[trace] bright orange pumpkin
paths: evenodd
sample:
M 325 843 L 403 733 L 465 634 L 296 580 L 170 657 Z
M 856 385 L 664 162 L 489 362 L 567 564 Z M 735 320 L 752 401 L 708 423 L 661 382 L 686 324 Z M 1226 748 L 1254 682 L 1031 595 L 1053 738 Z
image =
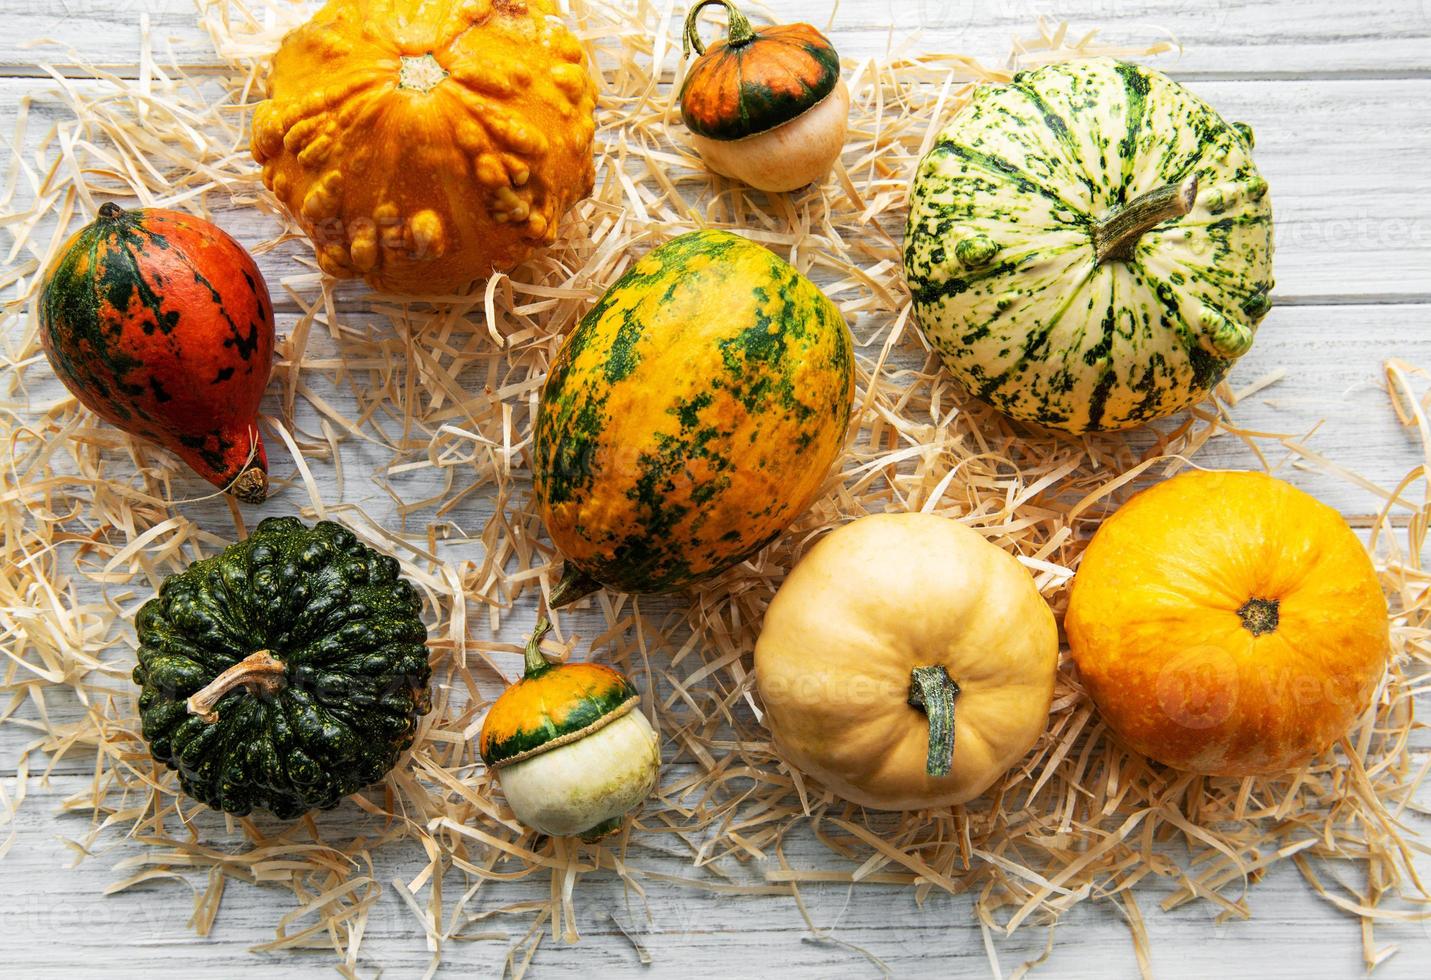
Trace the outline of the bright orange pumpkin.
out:
M 559 218 L 593 187 L 594 88 L 580 43 L 557 21 L 551 0 L 331 0 L 308 23 L 287 35 L 273 62 L 268 99 L 254 109 L 252 149 L 267 185 L 312 237 L 321 269 L 338 277 L 361 276 L 378 289 L 402 293 L 450 292 L 523 261 L 535 248 L 555 241 Z
M 1175 768 L 1213 775 L 1240 776 L 1281 772 L 1307 763 L 1345 733 L 1369 704 L 1387 663 L 1389 636 L 1386 601 L 1365 548 L 1337 512 L 1281 480 L 1250 472 L 1200 472 L 1181 475 L 1138 494 L 1103 524 L 1086 550 L 1073 585 L 1064 627 L 1084 684 L 1110 727 L 1137 751 Z

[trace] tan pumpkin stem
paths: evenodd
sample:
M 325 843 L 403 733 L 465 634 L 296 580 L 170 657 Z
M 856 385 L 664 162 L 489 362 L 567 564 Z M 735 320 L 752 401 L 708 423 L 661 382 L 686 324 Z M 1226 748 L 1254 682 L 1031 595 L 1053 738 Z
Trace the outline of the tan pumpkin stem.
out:
M 1165 221 L 1185 215 L 1191 211 L 1196 200 L 1198 189 L 1198 177 L 1193 175 L 1181 183 L 1165 185 L 1141 195 L 1094 224 L 1092 235 L 1096 263 L 1101 264 L 1114 259 L 1127 259 L 1141 236 Z
M 219 719 L 214 707 L 229 691 L 239 686 L 247 686 L 252 692 L 273 695 L 286 687 L 286 665 L 272 656 L 270 651 L 262 650 L 248 656 L 221 673 L 210 683 L 187 699 L 186 704 L 188 712 L 211 724 Z
M 260 467 L 252 466 L 241 472 L 232 482 L 227 491 L 242 503 L 257 504 L 263 503 L 266 499 L 268 491 L 268 480 L 266 472 Z
M 578 600 L 596 591 L 602 587 L 601 583 L 578 569 L 568 560 L 564 565 L 562 575 L 556 586 L 552 589 L 548 604 L 553 609 L 562 607 Z
M 929 730 L 926 769 L 928 775 L 938 777 L 948 776 L 951 771 L 955 736 L 955 702 L 961 690 L 942 664 L 912 668 L 907 704 L 926 712 Z
M 734 4 L 725 0 L 700 0 L 690 8 L 686 19 L 684 37 L 686 55 L 694 50 L 697 55 L 704 55 L 706 48 L 700 38 L 697 21 L 699 14 L 704 8 L 713 4 L 719 4 L 725 8 L 728 16 L 727 38 L 726 42 L 728 47 L 738 47 L 750 41 L 755 35 L 755 31 L 749 21 Z

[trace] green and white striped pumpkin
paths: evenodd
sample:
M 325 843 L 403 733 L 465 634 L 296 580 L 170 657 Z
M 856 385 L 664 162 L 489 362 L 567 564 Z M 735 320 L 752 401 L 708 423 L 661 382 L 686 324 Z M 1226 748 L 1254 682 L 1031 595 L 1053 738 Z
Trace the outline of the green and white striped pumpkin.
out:
M 1175 412 L 1204 397 L 1251 346 L 1256 327 L 1271 306 L 1273 239 L 1269 188 L 1251 159 L 1251 129 L 1226 122 L 1203 101 L 1162 74 L 1141 66 L 1100 58 L 1057 64 L 1017 75 L 1010 84 L 982 86 L 939 136 L 914 177 L 905 246 L 905 268 L 918 322 L 951 371 L 971 392 L 1012 417 L 1073 432 L 1126 428 Z

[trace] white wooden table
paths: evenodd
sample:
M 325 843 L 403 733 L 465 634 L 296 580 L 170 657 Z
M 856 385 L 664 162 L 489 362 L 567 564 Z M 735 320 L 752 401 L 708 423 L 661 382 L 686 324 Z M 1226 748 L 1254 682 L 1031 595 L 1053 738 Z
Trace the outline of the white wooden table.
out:
M 1354 4 L 1319 0 L 843 0 L 830 33 L 843 55 L 857 57 L 897 47 L 970 53 L 997 63 L 1039 13 L 1102 29 L 1108 39 L 1144 43 L 1172 30 L 1188 50 L 1159 64 L 1258 134 L 1257 158 L 1278 196 L 1277 305 L 1238 375 L 1248 381 L 1281 366 L 1287 379 L 1237 410 L 1247 426 L 1305 432 L 1324 419 L 1311 444 L 1353 470 L 1390 485 L 1419 461 L 1416 442 L 1399 428 L 1378 383 L 1381 363 L 1391 357 L 1431 366 L 1431 0 Z M 247 948 L 272 938 L 272 924 L 293 898 L 252 886 L 230 886 L 212 936 L 199 939 L 187 927 L 188 889 L 161 882 L 106 899 L 114 865 L 137 847 L 111 837 L 103 853 L 63 872 L 74 856 L 61 841 L 84 833 L 87 820 L 57 815 L 58 804 L 90 782 L 84 756 L 73 752 L 43 781 L 29 780 L 29 797 L 15 819 L 16 844 L 0 866 L 0 974 L 11 976 L 281 976 L 328 969 L 332 954 L 252 955 Z M 537 976 L 815 976 L 876 974 L 872 961 L 846 947 L 812 937 L 788 897 L 721 898 L 660 881 L 649 883 L 649 914 L 609 875 L 582 879 L 578 947 L 544 943 L 534 961 Z M 1210 904 L 1158 913 L 1156 884 L 1142 903 L 1160 976 L 1350 977 L 1361 972 L 1358 924 L 1315 897 L 1291 868 L 1280 866 L 1252 891 L 1253 921 L 1218 924 Z M 215 60 L 186 0 L 0 0 L 0 133 L 9 134 L 20 97 L 54 86 L 36 65 L 48 61 L 70 76 L 80 60 L 132 77 L 137 72 L 141 14 L 182 64 L 199 67 Z M 815 924 L 877 956 L 897 974 L 986 974 L 987 956 L 967 899 L 936 895 L 921 910 L 907 891 L 816 885 L 802 890 Z M 1126 976 L 1138 972 L 1126 925 L 1110 906 L 1084 903 L 1060 924 L 1044 972 L 1056 976 Z M 359 970 L 408 977 L 422 972 L 430 956 L 409 912 L 389 893 L 369 921 Z M 1431 976 L 1431 931 L 1425 924 L 1378 929 L 1378 943 L 1402 945 L 1376 976 Z M 1378 502 L 1354 483 L 1288 467 L 1283 474 L 1365 524 Z M 500 972 L 508 943 L 481 942 L 448 947 L 445 974 Z M 1045 933 L 1025 928 L 995 947 L 1005 974 L 1043 953 Z M 12 784 L 25 732 L 0 725 L 0 780 Z M 828 23 L 830 0 L 785 0 L 782 19 Z M 1209 465 L 1255 466 L 1235 440 L 1221 440 L 1202 457 Z M 655 962 L 644 968 L 607 913 L 636 928 Z M 393 847 L 380 854 L 379 880 L 390 881 L 412 854 Z M 529 880 L 503 897 L 544 892 L 547 884 Z M 738 879 L 760 882 L 759 868 L 736 868 Z

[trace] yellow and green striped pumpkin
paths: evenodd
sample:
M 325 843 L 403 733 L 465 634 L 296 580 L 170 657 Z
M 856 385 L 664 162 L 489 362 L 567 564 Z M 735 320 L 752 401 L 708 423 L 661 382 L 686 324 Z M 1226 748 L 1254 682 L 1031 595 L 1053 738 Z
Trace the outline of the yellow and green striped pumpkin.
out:
M 767 249 L 735 234 L 706 230 L 680 236 L 646 254 L 611 287 L 566 339 L 541 395 L 534 437 L 534 491 L 547 530 L 568 564 L 551 601 L 558 606 L 603 585 L 630 593 L 676 592 L 744 560 L 766 545 L 812 503 L 842 449 L 854 394 L 852 337 L 838 309 L 812 282 Z
M 1269 188 L 1253 162 L 1251 129 L 1227 122 L 1194 94 L 1154 70 L 1102 57 L 1053 65 L 1017 75 L 1010 84 L 982 86 L 941 133 L 913 180 L 905 246 L 905 268 L 918 322 L 952 374 L 971 392 L 1012 417 L 1074 432 L 1126 428 L 1175 412 L 1206 396 L 1251 345 L 1257 326 L 1271 306 L 1273 238 Z

